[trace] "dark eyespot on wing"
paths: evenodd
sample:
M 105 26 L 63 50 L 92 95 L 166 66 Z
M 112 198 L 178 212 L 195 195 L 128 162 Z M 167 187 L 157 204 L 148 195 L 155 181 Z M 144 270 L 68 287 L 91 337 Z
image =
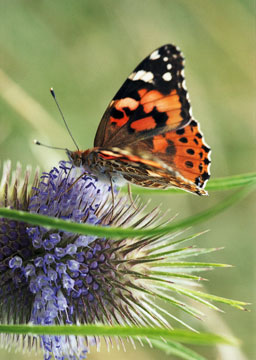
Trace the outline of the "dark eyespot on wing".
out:
M 182 143 L 187 143 L 188 141 L 189 140 L 185 137 L 183 137 L 178 140 Z
M 183 127 L 182 129 L 177 130 L 176 133 L 178 135 L 183 135 L 185 131 Z
M 186 161 L 185 164 L 187 168 L 193 168 L 193 162 L 191 161 Z

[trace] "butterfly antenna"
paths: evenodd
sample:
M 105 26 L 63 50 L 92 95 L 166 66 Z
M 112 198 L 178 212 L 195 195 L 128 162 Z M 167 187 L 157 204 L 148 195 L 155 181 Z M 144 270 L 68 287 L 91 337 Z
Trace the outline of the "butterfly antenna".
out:
M 42 143 L 37 140 L 34 140 L 34 144 L 48 148 L 52 149 L 61 150 L 68 151 L 66 150 L 68 149 L 59 147 L 51 146 L 47 145 Z
M 70 136 L 78 151 L 79 151 L 79 148 L 69 128 L 62 111 L 58 102 L 56 98 L 55 92 L 54 92 L 53 88 L 50 88 L 50 91 L 53 98 L 57 106 L 62 118 L 66 128 Z

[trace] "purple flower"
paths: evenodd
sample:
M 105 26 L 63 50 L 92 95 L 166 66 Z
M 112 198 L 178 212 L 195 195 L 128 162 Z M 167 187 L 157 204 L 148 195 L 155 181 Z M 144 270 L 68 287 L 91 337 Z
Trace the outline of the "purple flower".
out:
M 111 324 L 170 327 L 166 315 L 186 326 L 183 322 L 159 305 L 155 304 L 155 298 L 166 301 L 193 315 L 192 307 L 187 311 L 186 304 L 174 298 L 175 290 L 173 284 L 180 286 L 190 281 L 192 285 L 196 277 L 190 278 L 191 269 L 179 267 L 177 260 L 190 255 L 192 249 L 177 251 L 170 235 L 117 240 L 75 234 L 65 231 L 54 230 L 1 218 L 0 223 L 0 314 L 2 323 L 21 324 L 28 323 L 45 325 L 54 324 Z M 28 190 L 30 171 L 26 169 L 24 181 L 19 183 L 20 171 L 19 166 L 10 186 L 11 167 L 9 161 L 5 166 L 0 192 L 0 205 L 34 213 L 42 214 L 83 223 L 107 226 L 116 226 L 140 228 L 158 226 L 161 213 L 156 209 L 147 214 L 143 213 L 144 207 L 135 209 L 126 197 L 116 194 L 114 211 L 112 212 L 112 198 L 110 186 L 86 175 L 76 182 L 81 170 L 70 168 L 70 163 L 62 162 L 48 173 L 43 173 L 39 181 L 37 172 L 31 190 Z M 24 339 L 18 336 L 13 340 L 26 344 L 29 349 L 34 346 L 43 348 L 45 360 L 84 359 L 92 340 L 83 337 L 69 336 L 44 336 Z M 96 337 L 93 343 L 100 344 L 100 339 Z M 177 263 L 175 267 L 169 264 L 173 261 Z

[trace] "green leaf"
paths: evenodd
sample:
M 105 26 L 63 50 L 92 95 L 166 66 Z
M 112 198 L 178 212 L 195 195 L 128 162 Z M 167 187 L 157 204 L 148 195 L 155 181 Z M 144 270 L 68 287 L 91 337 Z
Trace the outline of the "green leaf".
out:
M 256 181 L 256 173 L 249 173 L 247 174 L 237 175 L 220 178 L 210 180 L 207 184 L 206 189 L 206 190 L 210 191 L 223 190 L 233 189 L 232 188 L 244 186 Z M 135 194 L 158 194 L 161 193 L 162 195 L 164 190 L 164 194 L 172 194 L 184 194 L 184 191 L 176 188 L 171 188 L 163 190 L 157 189 L 152 189 L 141 187 L 133 186 L 132 189 L 132 193 Z M 125 189 L 124 187 L 124 191 L 126 191 Z
M 168 355 L 174 355 L 180 358 L 187 360 L 206 360 L 206 358 L 200 355 L 186 347 L 185 346 L 178 343 L 170 340 L 165 342 L 160 340 L 151 340 L 152 345 L 157 348 L 163 351 Z
M 0 208 L 0 216 L 20 221 L 26 222 L 30 224 L 40 225 L 50 229 L 55 229 L 64 230 L 78 234 L 93 235 L 110 238 L 114 238 L 118 239 L 128 237 L 142 237 L 147 236 L 151 237 L 155 235 L 165 234 L 185 228 L 205 221 L 218 214 L 242 199 L 250 193 L 255 187 L 253 183 L 253 186 L 246 186 L 241 190 L 233 194 L 217 204 L 206 210 L 200 213 L 179 221 L 174 222 L 166 226 L 147 229 L 141 229 L 110 227 L 106 227 L 86 224 L 82 224 L 60 219 L 42 215 L 27 213 L 29 212 L 20 211 L 7 208 Z
M 237 339 L 233 338 L 229 338 L 215 334 L 207 333 L 196 333 L 191 331 L 178 329 L 172 330 L 160 328 L 128 326 L 123 326 L 117 325 L 113 326 L 101 325 L 50 325 L 46 326 L 38 325 L 6 325 L 0 324 L 0 333 L 39 335 L 65 335 L 88 336 L 102 336 L 141 337 L 158 338 L 161 336 L 165 338 L 183 343 L 202 345 L 213 345 L 219 343 L 233 345 L 238 345 L 239 343 Z

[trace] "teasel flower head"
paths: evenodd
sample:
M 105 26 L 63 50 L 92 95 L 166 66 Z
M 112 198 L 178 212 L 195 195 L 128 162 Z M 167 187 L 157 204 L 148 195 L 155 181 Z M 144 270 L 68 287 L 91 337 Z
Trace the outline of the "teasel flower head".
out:
M 181 288 L 192 285 L 199 277 L 191 275 L 192 267 L 187 266 L 179 268 L 178 260 L 194 254 L 192 247 L 177 249 L 177 244 L 187 239 L 172 241 L 177 234 L 139 238 L 126 238 L 119 240 L 74 234 L 66 231 L 55 230 L 2 218 L 0 218 L 0 322 L 7 324 L 24 324 L 28 323 L 45 325 L 58 324 L 108 324 L 160 326 L 170 328 L 170 318 L 190 328 L 160 304 L 164 301 L 196 317 L 200 317 L 200 313 L 180 299 L 176 299 L 175 294 L 184 294 Z M 110 186 L 86 175 L 75 182 L 80 174 L 80 170 L 71 168 L 70 162 L 62 162 L 48 173 L 43 173 L 39 180 L 37 172 L 32 182 L 32 189 L 28 187 L 31 171 L 27 168 L 21 183 L 21 169 L 19 164 L 11 180 L 11 170 L 10 161 L 4 165 L 0 200 L 1 206 L 78 222 L 97 225 L 142 228 L 152 228 L 160 225 L 162 216 L 158 208 L 146 213 L 146 208 L 138 205 L 136 209 L 126 196 L 115 195 L 114 210 Z M 96 337 L 92 339 L 73 336 L 47 336 L 35 337 L 15 335 L 1 338 L 2 345 L 9 347 L 16 343 L 20 343 L 29 349 L 40 346 L 43 350 L 45 359 L 82 359 L 86 357 L 87 349 L 92 343 L 99 347 L 100 339 Z M 124 343 L 119 339 L 115 339 L 118 345 Z M 112 343 L 111 339 L 106 338 L 107 344 Z

